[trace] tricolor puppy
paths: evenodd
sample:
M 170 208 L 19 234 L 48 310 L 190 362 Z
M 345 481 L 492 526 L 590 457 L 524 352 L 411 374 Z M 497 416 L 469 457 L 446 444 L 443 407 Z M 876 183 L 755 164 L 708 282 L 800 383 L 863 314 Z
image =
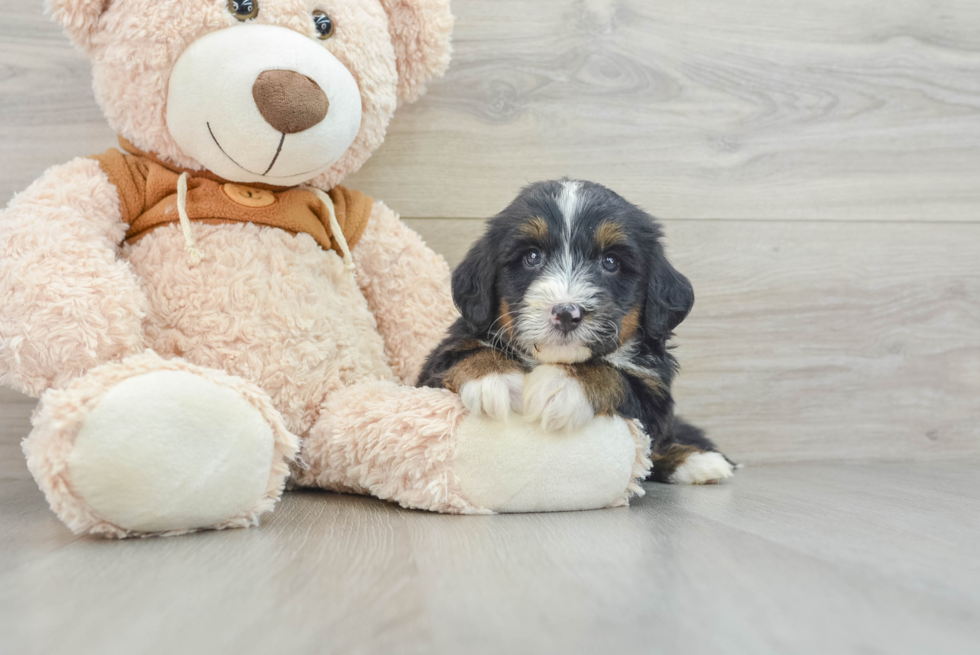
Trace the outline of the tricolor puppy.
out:
M 474 245 L 453 276 L 453 296 L 462 316 L 451 328 L 448 338 L 432 353 L 419 379 L 420 386 L 447 388 L 460 394 L 467 409 L 503 420 L 514 411 L 550 430 L 572 430 L 605 413 L 640 420 L 652 440 L 654 464 L 651 479 L 663 482 L 705 484 L 731 477 L 734 467 L 698 429 L 675 418 L 670 386 L 678 366 L 667 345 L 674 329 L 692 309 L 694 294 L 690 282 L 668 262 L 661 244 L 661 228 L 653 217 L 600 184 L 568 179 L 536 183 L 526 188 L 504 211 L 490 221 L 486 234 Z

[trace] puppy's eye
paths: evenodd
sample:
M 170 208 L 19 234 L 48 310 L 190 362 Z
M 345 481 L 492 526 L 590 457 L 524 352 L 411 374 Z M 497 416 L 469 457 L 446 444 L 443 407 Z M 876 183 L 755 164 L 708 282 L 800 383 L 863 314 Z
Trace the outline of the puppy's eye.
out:
M 238 20 L 242 22 L 253 19 L 258 15 L 259 9 L 259 4 L 258 0 L 228 0 L 228 9 Z
M 543 262 L 543 254 L 537 249 L 530 249 L 525 255 L 523 260 L 525 265 L 530 268 L 534 268 L 540 266 Z
M 323 11 L 318 10 L 313 12 L 313 18 L 318 36 L 319 39 L 324 40 L 328 39 L 334 34 L 334 25 L 332 19 Z
M 614 255 L 607 255 L 602 258 L 601 265 L 603 270 L 609 273 L 615 273 L 619 271 L 621 265 L 619 258 Z

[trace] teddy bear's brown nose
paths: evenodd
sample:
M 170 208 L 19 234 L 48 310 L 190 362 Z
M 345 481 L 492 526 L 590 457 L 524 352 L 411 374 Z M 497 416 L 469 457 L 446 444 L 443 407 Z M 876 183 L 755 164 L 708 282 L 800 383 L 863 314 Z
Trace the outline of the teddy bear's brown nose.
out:
M 269 70 L 260 74 L 253 86 L 253 98 L 264 119 L 278 131 L 284 134 L 292 134 L 304 131 L 320 123 L 327 115 L 330 103 L 326 94 L 314 80 L 297 72 L 285 70 Z

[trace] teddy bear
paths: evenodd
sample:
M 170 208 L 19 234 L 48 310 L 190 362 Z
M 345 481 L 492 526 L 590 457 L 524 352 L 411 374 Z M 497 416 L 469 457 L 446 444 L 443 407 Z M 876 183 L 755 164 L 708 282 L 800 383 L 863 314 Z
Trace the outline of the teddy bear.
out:
M 340 184 L 381 145 L 396 108 L 416 100 L 449 63 L 452 22 L 448 0 L 50 0 L 49 12 L 91 61 L 95 96 L 119 139 L 118 147 L 52 167 L 11 202 L 0 218 L 0 383 L 40 399 L 23 446 L 29 468 L 57 516 L 74 532 L 121 538 L 251 526 L 278 502 L 286 485 L 372 495 L 414 509 L 463 514 L 584 509 L 625 505 L 649 469 L 649 441 L 635 423 L 601 415 L 576 433 L 555 434 L 518 417 L 505 424 L 467 411 L 454 393 L 413 387 L 425 359 L 457 315 L 449 291 L 450 268 L 382 202 Z

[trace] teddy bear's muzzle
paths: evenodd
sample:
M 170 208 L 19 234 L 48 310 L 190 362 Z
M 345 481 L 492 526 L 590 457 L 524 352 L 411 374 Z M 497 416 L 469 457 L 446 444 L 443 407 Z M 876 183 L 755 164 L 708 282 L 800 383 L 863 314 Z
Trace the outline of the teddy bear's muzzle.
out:
M 320 42 L 286 27 L 247 24 L 213 31 L 190 44 L 178 58 L 168 80 L 167 129 L 183 153 L 217 176 L 238 184 L 266 183 L 286 187 L 306 183 L 344 156 L 360 132 L 363 106 L 360 90 L 352 72 Z

